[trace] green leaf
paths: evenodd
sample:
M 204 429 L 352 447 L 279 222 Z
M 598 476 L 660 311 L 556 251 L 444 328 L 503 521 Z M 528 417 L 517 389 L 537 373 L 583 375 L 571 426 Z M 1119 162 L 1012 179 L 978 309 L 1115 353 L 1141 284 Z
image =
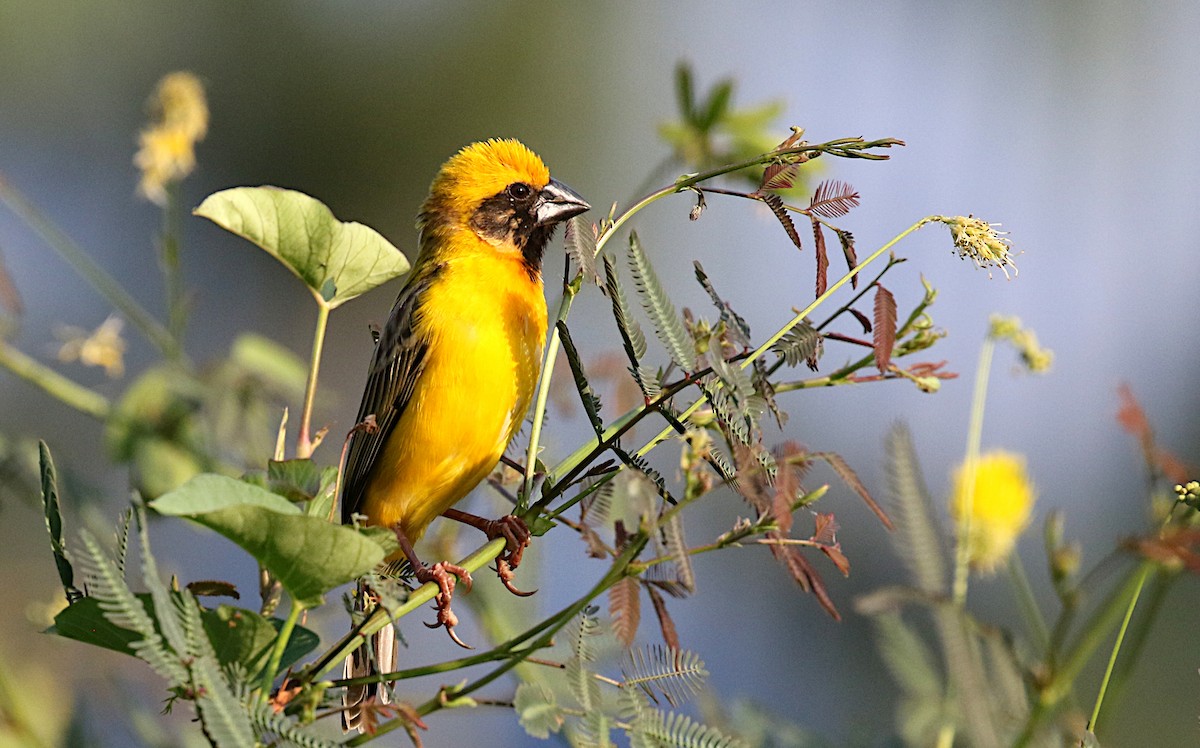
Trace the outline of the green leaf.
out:
M 359 223 L 338 221 L 324 204 L 303 193 L 268 186 L 235 188 L 213 193 L 193 212 L 252 242 L 278 259 L 308 286 L 320 303 L 334 308 L 408 271 L 409 263 L 401 252 L 374 230 Z
M 896 531 L 891 538 L 894 548 L 908 569 L 913 586 L 932 594 L 942 594 L 946 588 L 948 576 L 948 563 L 942 543 L 942 535 L 909 430 L 904 425 L 896 425 L 886 439 L 887 461 L 887 479 L 891 499 L 889 506 L 895 516 Z
M 202 615 L 205 629 L 212 643 L 219 662 L 224 666 L 240 662 L 250 673 L 257 673 L 266 663 L 266 656 L 283 621 L 278 618 L 267 619 L 255 612 L 222 604 L 215 609 L 202 609 Z M 115 625 L 106 618 L 97 598 L 86 596 L 56 614 L 54 626 L 46 632 L 131 656 L 137 656 L 131 645 L 141 639 L 141 635 L 132 630 Z M 318 647 L 319 641 L 317 634 L 303 626 L 295 626 L 281 662 L 281 671 Z M 136 594 L 148 617 L 154 618 L 154 606 L 149 594 Z
M 565 322 L 561 320 L 556 324 L 564 352 L 566 355 L 576 388 L 589 421 L 598 438 L 603 441 L 604 425 L 600 415 L 601 407 L 600 397 L 591 386 L 588 380 L 578 353 Z
M 690 122 L 694 121 L 694 99 L 692 75 L 690 66 L 685 62 L 677 63 L 675 74 L 677 103 L 681 117 L 685 121 Z
M 771 349 L 783 357 L 788 366 L 796 366 L 803 360 L 809 368 L 815 371 L 817 367 L 817 363 L 823 352 L 823 336 L 806 320 L 799 323 L 785 334 Z
M 222 476 L 205 474 L 151 503 L 151 507 L 162 514 L 188 517 L 228 538 L 248 552 L 275 575 L 299 605 L 310 607 L 320 604 L 324 593 L 371 570 L 398 547 L 391 532 L 380 528 L 363 531 L 329 522 L 324 519 L 305 515 L 289 501 L 261 488 Z
M 266 664 L 270 649 L 283 623 L 283 619 L 275 618 L 268 619 L 253 611 L 226 605 L 222 605 L 213 610 L 203 610 L 203 623 L 218 660 L 223 666 L 235 663 L 241 663 L 254 680 Z M 320 642 L 318 634 L 297 624 L 293 631 L 280 663 L 280 672 L 316 648 Z
M 204 627 L 199 604 L 190 593 L 183 591 L 178 598 L 181 623 L 186 631 L 191 682 L 196 692 L 196 707 L 202 723 L 205 736 L 217 748 L 237 748 L 256 744 L 254 731 L 245 708 L 234 692 L 234 688 L 222 670 Z
M 697 112 L 696 125 L 701 131 L 707 131 L 713 128 L 726 114 L 733 90 L 733 82 L 729 79 L 716 84 L 710 93 L 702 111 Z
M 596 259 L 597 237 L 595 223 L 578 215 L 568 221 L 565 231 L 564 244 L 567 251 L 578 267 L 585 281 L 600 286 L 601 282 L 596 267 Z
M 660 695 L 673 706 L 677 706 L 701 691 L 708 673 L 700 657 L 689 650 L 675 649 L 659 644 L 632 648 L 626 652 L 621 668 L 624 679 L 623 687 L 636 686 L 657 704 Z
M 250 333 L 245 333 L 237 337 L 230 350 L 229 358 L 243 370 L 285 392 L 299 394 L 303 393 L 308 374 L 308 363 L 302 360 L 289 349 L 268 338 Z
M 555 701 L 554 694 L 539 682 L 524 682 L 517 687 L 513 702 L 514 709 L 518 715 L 520 724 L 530 736 L 543 740 L 548 739 L 551 733 L 557 733 L 563 726 L 563 716 Z
M 631 233 L 628 254 L 630 266 L 634 277 L 636 290 L 660 340 L 666 348 L 673 361 L 687 373 L 695 370 L 695 347 L 665 290 L 659 280 L 635 233 Z
M 59 576 L 68 602 L 73 602 L 81 598 L 83 594 L 74 586 L 74 571 L 67 554 L 67 549 L 62 537 L 62 520 L 58 494 L 56 473 L 52 457 L 47 444 L 43 441 L 39 441 L 39 448 L 41 479 L 41 488 L 46 525 L 50 538 L 51 548 Z

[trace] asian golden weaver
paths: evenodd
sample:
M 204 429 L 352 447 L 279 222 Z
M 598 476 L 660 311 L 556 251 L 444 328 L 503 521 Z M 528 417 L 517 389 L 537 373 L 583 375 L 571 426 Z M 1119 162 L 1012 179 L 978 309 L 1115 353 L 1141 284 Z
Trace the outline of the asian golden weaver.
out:
M 450 508 L 489 474 L 524 421 L 539 375 L 548 319 L 540 270 L 543 252 L 557 224 L 591 208 L 578 194 L 552 178 L 540 158 L 517 140 L 490 140 L 466 146 L 442 166 L 418 215 L 419 252 L 411 272 L 377 341 L 345 466 L 341 517 L 348 524 L 355 514 L 365 515 L 367 524 L 392 528 L 419 584 L 432 581 L 439 585 L 437 625 L 444 625 L 457 642 L 450 605 L 456 574 L 469 589 L 470 575 L 448 561 L 425 566 L 412 549 L 435 517 L 446 515 L 509 541 L 496 566 L 503 582 L 512 592 L 510 564 L 516 566 L 530 533 L 515 516 L 491 521 Z M 346 659 L 346 678 L 363 677 L 394 666 L 394 632 L 389 625 L 372 637 L 371 651 L 362 646 Z M 347 687 L 342 727 L 362 730 L 371 718 L 365 713 L 376 700 L 387 703 L 387 690 L 380 684 Z

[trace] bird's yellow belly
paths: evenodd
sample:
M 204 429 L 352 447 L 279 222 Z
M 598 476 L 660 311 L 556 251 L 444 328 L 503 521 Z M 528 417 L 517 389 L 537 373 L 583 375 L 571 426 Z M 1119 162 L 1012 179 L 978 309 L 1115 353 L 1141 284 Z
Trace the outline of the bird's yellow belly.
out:
M 417 541 L 432 520 L 468 494 L 493 469 L 523 421 L 536 384 L 545 332 L 545 308 L 539 283 L 536 296 L 506 292 L 506 278 L 476 271 L 462 274 L 463 282 L 449 286 L 451 292 L 429 302 L 421 325 L 429 332 L 425 366 L 406 409 L 387 439 L 367 487 L 361 509 L 371 525 L 399 526 L 410 540 Z M 474 283 L 468 278 L 488 278 L 488 283 Z

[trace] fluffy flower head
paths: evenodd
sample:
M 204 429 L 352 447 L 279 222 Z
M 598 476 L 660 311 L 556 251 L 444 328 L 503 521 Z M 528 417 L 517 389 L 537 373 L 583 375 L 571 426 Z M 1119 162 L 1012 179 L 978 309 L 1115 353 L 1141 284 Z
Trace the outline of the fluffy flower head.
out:
M 1019 535 L 1029 526 L 1035 497 L 1035 490 L 1027 474 L 1025 462 L 1022 456 L 1006 451 L 997 450 L 981 454 L 971 476 L 963 465 L 956 472 L 950 510 L 955 521 L 961 524 L 969 514 L 969 555 L 972 566 L 982 572 L 990 573 L 1011 554 Z M 973 487 L 973 494 L 968 500 L 968 489 Z

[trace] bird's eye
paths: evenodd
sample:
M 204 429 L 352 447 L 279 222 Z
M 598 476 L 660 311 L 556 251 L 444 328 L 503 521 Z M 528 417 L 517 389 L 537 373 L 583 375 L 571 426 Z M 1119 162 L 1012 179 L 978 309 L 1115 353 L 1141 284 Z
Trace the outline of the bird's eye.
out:
M 520 200 L 526 199 L 531 195 L 532 191 L 530 187 L 523 183 L 515 183 L 510 185 L 507 189 L 509 196 L 515 199 Z

